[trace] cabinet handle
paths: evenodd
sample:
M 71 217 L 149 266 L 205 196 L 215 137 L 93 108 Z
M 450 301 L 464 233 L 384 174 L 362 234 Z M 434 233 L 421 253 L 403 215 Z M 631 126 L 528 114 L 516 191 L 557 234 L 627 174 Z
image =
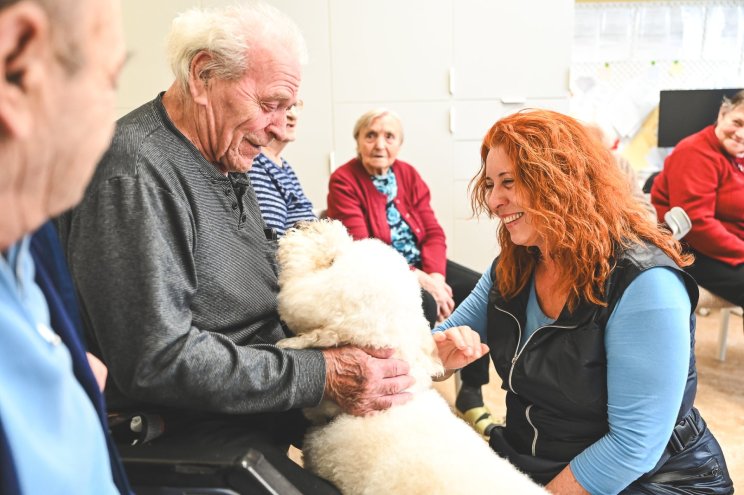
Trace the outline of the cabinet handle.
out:
M 332 174 L 335 170 L 336 169 L 335 162 L 335 151 L 330 151 L 329 154 L 328 158 L 329 174 Z
M 449 114 L 449 129 L 450 133 L 454 135 L 455 133 L 455 112 L 454 107 L 450 107 Z
M 448 76 L 448 82 L 450 96 L 455 94 L 455 71 L 454 67 L 450 67 L 449 69 Z
M 525 96 L 513 95 L 509 95 L 507 96 L 502 96 L 500 99 L 503 104 L 513 104 L 524 105 L 527 99 Z

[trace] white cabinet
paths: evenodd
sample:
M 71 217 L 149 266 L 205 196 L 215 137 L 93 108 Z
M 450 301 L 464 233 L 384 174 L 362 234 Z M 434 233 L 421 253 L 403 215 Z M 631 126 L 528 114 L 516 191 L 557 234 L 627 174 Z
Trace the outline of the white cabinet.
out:
M 333 96 L 335 102 L 365 102 L 443 100 L 449 97 L 448 76 L 452 55 L 452 0 L 330 0 L 331 48 L 333 71 Z
M 481 141 L 485 134 L 497 120 L 525 108 L 543 108 L 565 113 L 569 111 L 568 98 L 527 98 L 519 102 L 504 102 L 499 99 L 455 100 L 452 104 L 452 134 L 456 140 L 476 140 Z
M 454 197 L 451 206 L 454 228 L 449 243 L 450 256 L 457 261 L 479 271 L 484 270 L 499 251 L 496 235 L 498 221 L 485 217 L 473 219 L 467 187 L 480 166 L 480 144 L 488 129 L 500 118 L 527 107 L 553 109 L 564 113 L 568 111 L 568 79 L 573 32 L 573 0 L 458 0 L 453 11 L 453 68 L 451 76 L 452 93 L 450 126 L 454 152 L 452 190 Z
M 510 100 L 528 98 L 567 97 L 571 47 L 573 38 L 573 0 L 458 0 L 453 16 L 454 30 L 454 59 L 453 90 L 456 98 L 505 98 Z
M 173 75 L 167 61 L 166 52 L 166 38 L 172 21 L 176 14 L 190 7 L 193 3 L 182 0 L 162 0 L 155 2 L 144 0 L 127 0 L 122 11 L 123 23 L 127 48 L 130 56 L 122 71 L 119 83 L 120 90 L 117 95 L 117 111 L 120 116 L 125 114 L 154 98 L 159 92 L 167 90 L 173 80 Z

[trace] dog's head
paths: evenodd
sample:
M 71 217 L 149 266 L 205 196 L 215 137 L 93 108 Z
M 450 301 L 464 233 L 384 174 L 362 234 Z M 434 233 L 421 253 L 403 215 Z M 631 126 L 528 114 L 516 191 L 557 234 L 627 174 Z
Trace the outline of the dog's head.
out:
M 291 280 L 328 268 L 339 253 L 346 249 L 353 241 L 343 225 L 339 221 L 319 220 L 298 223 L 296 227 L 288 230 L 286 234 L 279 240 L 279 248 L 277 252 L 277 257 L 281 273 L 280 286 L 284 285 L 282 281 Z
M 341 344 L 352 344 L 364 346 L 401 348 L 421 344 L 415 340 L 428 335 L 428 325 L 422 312 L 420 289 L 415 274 L 411 272 L 405 259 L 393 248 L 376 239 L 352 240 L 339 221 L 322 220 L 305 224 L 290 230 L 279 241 L 278 257 L 280 273 L 279 314 L 292 331 L 299 334 L 320 328 L 330 329 L 338 333 Z

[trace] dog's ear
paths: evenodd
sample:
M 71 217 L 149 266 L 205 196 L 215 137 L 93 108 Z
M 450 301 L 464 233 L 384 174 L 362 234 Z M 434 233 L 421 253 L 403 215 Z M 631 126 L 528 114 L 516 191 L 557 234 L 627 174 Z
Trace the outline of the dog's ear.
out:
M 290 271 L 294 273 L 310 273 L 330 267 L 338 255 L 342 252 L 353 242 L 342 223 L 336 220 L 322 220 L 302 222 L 295 227 L 287 231 L 285 235 L 280 239 L 277 255 L 280 271 Z

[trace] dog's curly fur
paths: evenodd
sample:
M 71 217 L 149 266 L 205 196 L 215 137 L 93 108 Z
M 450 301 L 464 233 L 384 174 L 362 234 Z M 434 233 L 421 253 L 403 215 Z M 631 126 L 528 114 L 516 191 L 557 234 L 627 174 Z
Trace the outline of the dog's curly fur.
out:
M 396 356 L 409 362 L 416 384 L 410 390 L 414 396 L 408 403 L 363 418 L 341 413 L 336 406 L 326 404 L 308 415 L 311 419 L 330 414 L 334 420 L 312 428 L 304 439 L 303 458 L 306 467 L 332 482 L 345 494 L 505 494 L 546 494 L 544 490 L 496 455 L 477 433 L 453 414 L 446 402 L 431 386 L 431 377 L 443 371 L 427 321 L 423 315 L 418 282 L 402 256 L 389 246 L 376 239 L 353 241 L 339 221 L 309 222 L 289 231 L 280 241 L 277 255 L 280 268 L 279 314 L 296 336 L 280 341 L 279 346 L 287 348 L 325 348 L 350 344 L 378 348 L 394 348 Z

